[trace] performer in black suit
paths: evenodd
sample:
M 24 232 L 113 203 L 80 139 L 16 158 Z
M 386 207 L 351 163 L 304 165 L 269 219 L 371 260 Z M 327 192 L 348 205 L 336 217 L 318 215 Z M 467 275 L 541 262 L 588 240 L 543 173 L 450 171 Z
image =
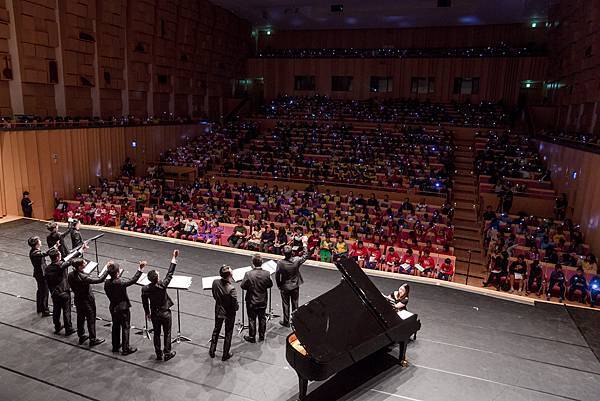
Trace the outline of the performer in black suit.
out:
M 97 278 L 93 278 L 89 275 L 83 272 L 86 263 L 81 257 L 73 260 L 72 264 L 74 268 L 68 275 L 68 282 L 74 294 L 74 303 L 77 309 L 77 332 L 80 346 L 89 339 L 89 347 L 98 345 L 106 341 L 102 338 L 97 338 L 95 325 L 96 317 L 96 307 L 94 295 L 90 285 L 102 283 L 108 275 L 107 271 Z M 85 325 L 86 321 L 89 337 L 85 333 Z
M 138 269 L 133 277 L 128 280 L 121 279 L 122 271 L 117 263 L 109 262 L 107 270 L 110 277 L 105 281 L 104 288 L 106 294 L 110 301 L 109 310 L 111 314 L 112 322 L 112 352 L 119 352 L 122 346 L 122 355 L 126 356 L 137 351 L 137 348 L 133 348 L 129 346 L 130 330 L 130 311 L 131 305 L 126 288 L 136 283 L 139 279 L 147 262 L 140 260 Z
M 71 296 L 69 284 L 67 276 L 68 272 L 68 267 L 72 265 L 72 260 L 67 262 L 63 262 L 61 253 L 58 249 L 52 248 L 47 252 L 52 262 L 47 267 L 45 271 L 45 277 L 53 303 L 53 321 L 55 328 L 55 334 L 59 333 L 63 327 L 60 320 L 60 316 L 62 311 L 65 331 L 65 335 L 69 336 L 76 331 L 72 328 L 71 317 Z M 82 252 L 86 250 L 88 246 L 84 246 L 77 256 L 81 256 Z
M 279 322 L 282 326 L 289 327 L 290 315 L 290 300 L 292 308 L 291 312 L 295 311 L 298 307 L 299 292 L 299 288 L 303 281 L 299 268 L 310 256 L 307 249 L 302 257 L 293 257 L 293 252 L 290 246 L 283 247 L 284 259 L 278 260 L 275 276 L 277 285 L 281 292 L 283 311 L 283 320 Z
M 247 313 L 249 321 L 249 335 L 244 337 L 245 340 L 252 343 L 256 342 L 256 321 L 258 317 L 258 327 L 259 341 L 264 341 L 266 326 L 266 310 L 268 298 L 267 290 L 273 286 L 269 272 L 261 268 L 263 261 L 260 255 L 257 254 L 252 257 L 252 263 L 253 269 L 246 273 L 241 283 L 241 288 L 247 292 L 245 297 Z
M 224 321 L 225 323 L 225 334 L 222 361 L 225 361 L 231 358 L 230 348 L 235 320 L 236 312 L 239 308 L 235 288 L 232 283 L 232 274 L 230 266 L 224 265 L 219 270 L 220 279 L 213 281 L 212 290 L 213 297 L 215 300 L 215 326 L 213 331 L 209 353 L 210 357 L 214 359 L 219 335 Z
M 61 254 L 62 258 L 64 258 L 70 253 L 64 241 L 65 237 L 70 234 L 71 230 L 71 226 L 65 233 L 60 233 L 58 230 L 58 226 L 57 222 L 47 223 L 46 227 L 50 232 L 47 238 L 47 244 L 49 248 L 53 248 L 55 244 L 59 244 L 58 248 Z
M 176 351 L 171 351 L 171 333 L 172 319 L 170 309 L 173 303 L 167 292 L 167 288 L 174 274 L 177 262 L 177 258 L 179 254 L 179 250 L 174 250 L 170 266 L 168 271 L 164 280 L 160 281 L 158 272 L 152 269 L 148 274 L 148 279 L 150 283 L 142 288 L 142 301 L 146 317 L 152 321 L 154 338 L 154 344 L 157 360 L 162 360 L 167 361 L 171 359 L 176 355 Z M 164 333 L 164 350 L 161 350 L 161 329 Z
M 80 231 L 80 222 L 77 220 L 70 224 L 70 234 L 72 246 L 72 250 L 82 245 L 84 241 L 83 240 Z
M 48 305 L 48 298 L 49 294 L 48 285 L 44 276 L 46 267 L 47 267 L 45 258 L 48 256 L 48 251 L 44 252 L 41 251 L 41 239 L 37 236 L 33 236 L 28 239 L 28 244 L 31 248 L 29 254 L 30 260 L 33 266 L 33 276 L 35 279 L 37 284 L 36 299 L 36 305 L 37 313 L 42 315 L 44 317 L 50 316 Z
M 30 193 L 27 191 L 23 191 L 23 196 L 21 201 L 21 205 L 24 217 L 32 218 L 33 209 L 32 204 L 33 206 L 33 202 L 30 198 Z

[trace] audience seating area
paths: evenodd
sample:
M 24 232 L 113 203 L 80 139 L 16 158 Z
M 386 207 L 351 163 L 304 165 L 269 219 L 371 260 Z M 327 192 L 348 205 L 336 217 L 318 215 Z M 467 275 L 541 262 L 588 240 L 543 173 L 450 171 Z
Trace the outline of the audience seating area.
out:
M 501 196 L 509 191 L 511 195 L 517 193 L 540 198 L 555 198 L 555 192 L 552 186 L 550 174 L 536 148 L 530 139 L 523 135 L 514 134 L 509 131 L 498 132 L 494 131 L 476 133 L 475 146 L 476 153 L 474 171 L 479 180 L 479 192 L 492 192 Z
M 258 128 L 256 123 L 234 122 L 236 123 L 230 123 L 225 126 L 220 126 L 215 124 L 207 128 L 206 135 L 189 140 L 186 144 L 175 149 L 169 149 L 161 154 L 160 164 L 170 166 L 193 167 L 197 169 L 197 173 L 201 175 L 212 169 L 225 158 L 239 150 L 242 145 L 257 136 Z
M 264 106 L 261 115 L 267 118 L 307 120 L 369 121 L 380 123 L 421 124 L 432 124 L 436 125 L 444 123 L 456 126 L 463 126 L 478 127 L 483 126 L 496 127 L 504 125 L 507 121 L 507 116 L 501 105 L 485 102 L 478 104 L 468 104 L 454 103 L 446 104 L 406 99 L 341 100 L 318 95 L 305 97 L 291 96 L 279 96 Z
M 414 205 L 407 200 L 401 202 L 369 196 L 323 192 L 293 191 L 286 187 L 251 186 L 198 180 L 184 187 L 171 181 L 123 177 L 116 181 L 101 180 L 100 186 L 92 188 L 72 201 L 60 201 L 54 216 L 56 220 L 79 219 L 84 223 L 111 226 L 118 225 L 123 229 L 159 235 L 232 246 L 228 240 L 236 230 L 236 224 L 244 228 L 241 243 L 234 246 L 276 252 L 274 239 L 267 241 L 263 236 L 266 227 L 270 227 L 285 235 L 285 242 L 293 245 L 295 236 L 302 237 L 301 241 L 306 248 L 308 235 L 313 237 L 311 249 L 316 259 L 321 259 L 321 241 L 333 239 L 324 249 L 330 249 L 333 256 L 343 253 L 334 251 L 344 242 L 350 248 L 362 240 L 366 246 L 380 248 L 383 261 L 391 247 L 422 252 L 429 250 L 436 261 L 444 261 L 449 257 L 454 267 L 453 249 L 450 245 L 453 237 L 452 208 L 447 204 L 440 206 L 427 205 L 423 202 Z M 372 268 L 386 268 L 386 264 L 374 263 Z M 264 242 L 273 243 L 266 248 Z M 317 247 L 314 236 L 319 238 Z
M 348 186 L 369 189 L 384 189 L 389 191 L 404 192 L 412 188 L 424 193 L 445 193 L 451 185 L 451 178 L 454 171 L 454 149 L 450 131 L 442 129 L 432 129 L 405 127 L 396 130 L 377 128 L 366 130 L 356 130 L 349 124 L 323 124 L 299 122 L 278 122 L 273 130 L 269 130 L 248 144 L 245 149 L 224 162 L 217 173 L 234 177 L 257 178 Z
M 415 48 L 401 49 L 389 47 L 385 48 L 305 48 L 279 49 L 267 49 L 260 51 L 256 56 L 260 58 L 470 58 L 493 57 L 527 57 L 545 54 L 545 49 L 534 47 L 514 47 L 501 43 L 479 48 Z

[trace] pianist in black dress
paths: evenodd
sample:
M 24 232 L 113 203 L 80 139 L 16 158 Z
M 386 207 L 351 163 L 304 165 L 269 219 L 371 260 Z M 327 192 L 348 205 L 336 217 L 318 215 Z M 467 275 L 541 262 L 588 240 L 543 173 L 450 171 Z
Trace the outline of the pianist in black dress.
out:
M 404 284 L 398 288 L 398 290 L 393 291 L 388 295 L 384 295 L 388 301 L 395 309 L 399 311 L 405 309 L 407 305 L 409 300 L 409 296 L 410 288 L 408 284 Z

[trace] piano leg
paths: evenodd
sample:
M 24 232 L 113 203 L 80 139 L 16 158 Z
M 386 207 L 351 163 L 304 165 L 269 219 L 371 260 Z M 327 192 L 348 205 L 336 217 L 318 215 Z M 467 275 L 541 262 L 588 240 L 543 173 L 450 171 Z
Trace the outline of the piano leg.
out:
M 407 346 L 407 342 L 403 342 L 405 341 L 399 343 L 399 361 L 402 365 L 405 360 Z
M 307 394 L 308 380 L 298 376 L 299 378 L 299 394 L 298 399 L 301 401 L 305 399 Z

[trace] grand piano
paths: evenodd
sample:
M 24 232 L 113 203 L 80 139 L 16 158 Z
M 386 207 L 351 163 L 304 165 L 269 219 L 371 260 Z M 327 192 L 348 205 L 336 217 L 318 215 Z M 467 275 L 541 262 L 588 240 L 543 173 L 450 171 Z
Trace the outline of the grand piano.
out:
M 299 400 L 305 400 L 309 381 L 322 381 L 379 350 L 399 344 L 399 363 L 405 359 L 406 346 L 411 336 L 415 336 L 421 325 L 416 314 L 405 311 L 398 312 L 385 298 L 354 260 L 344 259 L 335 265 L 342 275 L 341 283 L 329 291 L 301 306 L 293 313 L 292 320 L 293 332 L 287 337 L 286 348 L 286 359 L 299 375 Z

